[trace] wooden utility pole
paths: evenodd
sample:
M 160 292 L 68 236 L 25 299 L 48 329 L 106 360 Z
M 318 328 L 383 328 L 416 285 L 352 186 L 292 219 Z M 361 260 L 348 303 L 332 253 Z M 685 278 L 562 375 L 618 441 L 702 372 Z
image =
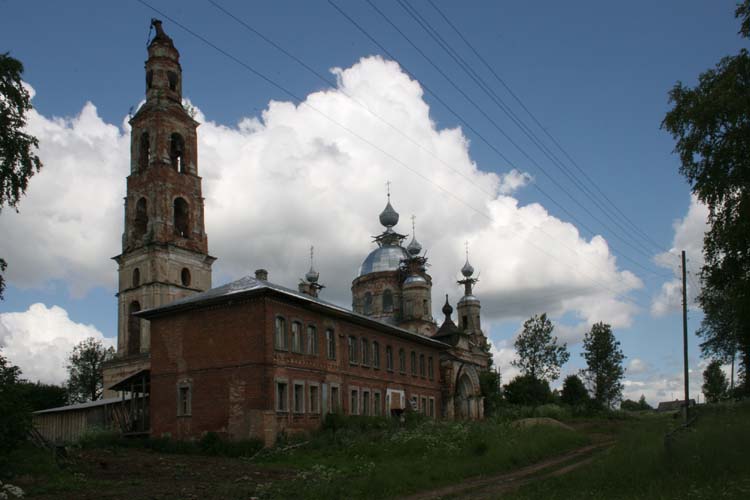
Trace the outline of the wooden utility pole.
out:
M 688 421 L 689 401 L 689 383 L 688 360 L 688 345 L 687 322 L 687 304 L 686 281 L 686 254 L 683 249 L 681 256 L 682 256 L 682 293 L 683 315 L 683 338 L 684 360 L 684 421 L 686 425 Z

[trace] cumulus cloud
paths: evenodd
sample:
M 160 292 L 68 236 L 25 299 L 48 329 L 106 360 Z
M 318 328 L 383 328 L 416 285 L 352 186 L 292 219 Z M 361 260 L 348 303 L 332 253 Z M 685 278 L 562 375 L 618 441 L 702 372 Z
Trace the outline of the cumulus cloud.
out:
M 260 267 L 268 269 L 272 281 L 293 286 L 306 269 L 309 245 L 314 244 L 326 298 L 342 304 L 350 304 L 350 284 L 362 260 L 374 246 L 370 237 L 382 230 L 376 217 L 385 204 L 385 181 L 392 181 L 392 204 L 403 216 L 397 231 L 409 233 L 408 217 L 416 214 L 416 231 L 429 256 L 435 298 L 448 291 L 455 300 L 461 293 L 455 282 L 463 261 L 464 241 L 469 241 L 471 259 L 481 276 L 477 289 L 486 318 L 522 318 L 545 311 L 555 316 L 570 313 L 583 322 L 607 321 L 614 326 L 627 326 L 637 309 L 627 298 L 627 293 L 643 285 L 634 274 L 621 270 L 603 237 L 583 238 L 575 226 L 552 216 L 538 203 L 522 205 L 510 195 L 531 180 L 527 174 L 513 170 L 499 175 L 481 170 L 469 155 L 468 141 L 459 128 L 436 128 L 418 82 L 409 78 L 396 63 L 370 56 L 346 69 L 334 69 L 339 88 L 311 93 L 302 104 L 272 101 L 259 117 L 249 117 L 232 127 L 211 122 L 199 111 L 199 171 L 204 185 L 206 227 L 211 253 L 220 258 L 215 265 L 214 284 L 241 277 Z M 15 286 L 41 286 L 50 279 L 64 279 L 78 295 L 97 285 L 114 288 L 115 266 L 108 258 L 118 253 L 122 227 L 122 203 L 129 160 L 129 129 L 104 123 L 89 102 L 75 119 L 47 118 L 33 112 L 28 129 L 39 138 L 44 168 L 32 181 L 19 213 L 2 214 L 0 233 L 10 235 L 0 250 L 10 263 L 8 278 Z
M 634 358 L 630 360 L 625 372 L 629 375 L 637 375 L 642 374 L 647 372 L 651 369 L 650 365 L 646 362 L 638 358 Z
M 67 357 L 75 345 L 89 337 L 102 341 L 106 347 L 114 346 L 112 340 L 104 337 L 102 333 L 93 326 L 77 323 L 71 320 L 63 308 L 56 306 L 48 307 L 41 303 L 30 305 L 28 311 L 0 314 L 0 346 L 10 362 L 20 367 L 23 378 L 34 382 L 39 381 L 43 383 L 62 384 L 67 380 L 66 364 Z
M 661 316 L 680 309 L 682 302 L 682 282 L 680 265 L 681 251 L 685 249 L 687 262 L 686 268 L 689 275 L 687 283 L 688 304 L 695 304 L 700 291 L 699 273 L 704 263 L 703 254 L 703 240 L 705 232 L 709 229 L 708 224 L 708 208 L 698 200 L 695 195 L 691 195 L 691 202 L 685 217 L 674 222 L 673 227 L 675 232 L 672 247 L 669 251 L 657 255 L 653 260 L 658 264 L 674 272 L 675 278 L 662 284 L 658 294 L 652 300 L 651 311 L 653 315 Z

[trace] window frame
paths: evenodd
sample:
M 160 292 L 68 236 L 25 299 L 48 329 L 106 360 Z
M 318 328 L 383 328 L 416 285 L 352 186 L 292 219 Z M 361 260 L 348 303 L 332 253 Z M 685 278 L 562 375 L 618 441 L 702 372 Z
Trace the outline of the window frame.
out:
M 434 380 L 434 359 L 431 355 L 428 358 L 428 366 L 427 364 L 428 372 L 428 379 L 430 380 Z
M 399 350 L 399 372 L 404 375 L 407 373 L 406 360 L 406 354 L 405 349 L 401 348 Z
M 289 351 L 289 339 L 288 330 L 286 326 L 286 317 L 279 315 L 275 315 L 274 322 L 274 349 L 281 351 Z M 281 328 L 278 326 L 281 322 Z
M 351 335 L 348 338 L 348 342 L 349 364 L 352 365 L 358 365 L 358 360 L 359 344 L 358 340 L 355 336 Z
M 278 378 L 274 380 L 274 398 L 275 402 L 274 406 L 277 413 L 289 413 L 289 397 L 290 393 L 289 388 L 289 383 L 288 379 L 284 378 Z M 282 386 L 284 390 L 284 396 L 280 398 L 280 394 L 279 390 Z
M 326 355 L 328 360 L 336 360 L 336 336 L 335 331 L 331 328 L 326 328 Z
M 360 339 L 361 357 L 361 366 L 366 367 L 370 367 L 370 357 L 369 344 L 369 340 L 364 337 Z
M 193 394 L 192 381 L 188 380 L 182 380 L 177 383 L 177 417 L 192 417 L 192 406 Z M 183 393 L 185 393 L 187 397 L 183 400 Z M 183 402 L 185 403 L 183 407 Z
M 318 344 L 317 327 L 313 324 L 308 324 L 306 329 L 307 333 L 307 354 L 317 356 L 319 352 L 318 348 Z
M 293 320 L 291 323 L 291 339 L 290 352 L 298 354 L 304 354 L 305 352 L 304 338 L 302 330 L 302 323 L 298 320 Z
M 386 370 L 393 373 L 394 369 L 393 354 L 393 350 L 392 346 L 388 345 L 386 345 Z
M 380 346 L 378 341 L 372 341 L 372 361 L 371 365 L 375 370 L 380 369 Z
M 410 356 L 410 360 L 411 376 L 415 377 L 418 376 L 418 371 L 417 360 L 416 351 L 412 350 L 411 351 Z
M 419 373 L 420 377 L 425 378 L 426 378 L 426 365 L 425 356 L 423 353 L 419 353 Z
M 305 414 L 305 385 L 304 381 L 294 380 L 292 386 L 293 386 L 293 390 L 291 395 L 292 399 L 292 412 L 297 415 Z M 299 394 L 301 398 L 298 402 L 297 398 L 298 394 L 297 388 L 300 388 Z
M 360 391 L 358 387 L 350 387 L 349 394 L 350 398 L 349 399 L 349 415 L 359 415 L 359 403 Z
M 307 382 L 308 402 L 308 412 L 311 414 L 321 414 L 321 395 L 320 384 L 312 382 Z M 317 394 L 313 395 L 314 390 Z

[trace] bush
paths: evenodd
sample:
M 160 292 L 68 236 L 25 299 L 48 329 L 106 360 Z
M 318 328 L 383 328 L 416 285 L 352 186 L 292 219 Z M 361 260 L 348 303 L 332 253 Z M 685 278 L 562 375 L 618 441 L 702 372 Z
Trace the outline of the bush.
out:
M 587 391 L 583 383 L 579 377 L 575 375 L 570 375 L 565 378 L 562 391 L 561 398 L 562 403 L 572 406 L 587 405 L 590 399 Z
M 505 398 L 510 404 L 537 406 L 552 402 L 552 396 L 549 385 L 546 381 L 537 379 L 529 375 L 522 375 L 515 378 L 504 387 Z

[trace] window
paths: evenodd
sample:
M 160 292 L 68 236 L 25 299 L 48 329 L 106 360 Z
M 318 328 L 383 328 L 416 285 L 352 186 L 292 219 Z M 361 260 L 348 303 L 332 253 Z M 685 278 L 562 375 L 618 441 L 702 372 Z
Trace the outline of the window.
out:
M 381 415 L 381 396 L 380 392 L 374 392 L 373 395 L 373 414 L 377 416 Z
M 350 400 L 350 415 L 359 415 L 359 393 L 358 389 L 351 389 Z
M 174 201 L 174 230 L 177 235 L 185 238 L 189 238 L 190 228 L 190 216 L 188 203 L 182 198 L 176 198 Z
M 415 351 L 411 351 L 410 357 L 411 375 L 416 377 L 417 373 L 417 360 Z
M 336 360 L 336 342 L 334 330 L 328 329 L 326 331 L 326 343 L 327 355 L 328 359 L 332 360 Z
M 176 73 L 169 71 L 167 72 L 169 89 L 175 91 L 177 88 L 177 83 L 178 77 Z
M 372 295 L 370 292 L 366 292 L 364 296 L 364 314 L 368 316 L 372 314 L 372 301 L 373 303 Z
M 132 276 L 132 287 L 136 287 L 140 285 L 140 272 L 139 268 L 135 268 L 133 271 Z
M 421 377 L 425 377 L 426 375 L 425 357 L 424 354 L 420 354 L 419 359 L 419 373 Z
M 428 376 L 430 380 L 434 380 L 434 370 L 433 357 L 430 356 L 428 359 Z
M 375 369 L 379 369 L 380 367 L 380 353 L 379 346 L 378 342 L 374 341 L 372 344 L 372 365 Z
M 283 317 L 277 316 L 275 320 L 275 348 L 281 350 L 288 350 L 288 335 L 286 329 L 286 322 Z
M 334 413 L 339 411 L 341 403 L 340 401 L 339 390 L 338 386 L 333 386 L 332 384 L 330 391 L 329 410 Z
M 308 341 L 307 353 L 313 355 L 318 355 L 318 346 L 317 331 L 316 327 L 312 325 L 308 325 L 307 330 L 307 343 Z
M 178 385 L 178 390 L 177 413 L 178 416 L 191 416 L 192 410 L 192 388 L 189 382 L 183 382 Z
M 303 344 L 302 339 L 301 327 L 301 323 L 294 321 L 291 325 L 291 348 L 292 352 L 298 353 L 302 353 Z
M 410 318 L 413 316 L 413 301 L 411 300 L 406 300 L 405 305 L 405 309 L 404 313 L 405 317 Z
M 429 411 L 428 415 L 432 417 L 436 416 L 435 415 L 435 402 L 434 398 L 430 397 L 429 400 Z
M 170 137 L 170 158 L 171 166 L 179 173 L 185 173 L 185 161 L 184 157 L 185 151 L 185 145 L 184 140 L 181 135 L 177 133 L 173 133 Z
M 399 368 L 401 373 L 405 373 L 406 371 L 406 358 L 404 349 L 400 349 L 399 352 Z
M 315 385 L 309 385 L 309 409 L 310 413 L 320 413 L 319 402 L 319 387 Z
M 276 381 L 276 411 L 281 412 L 288 412 L 288 383 L 284 381 Z
M 366 390 L 365 389 L 362 393 L 362 414 L 366 416 L 371 414 L 370 413 L 370 392 Z
M 134 301 L 129 304 L 128 325 L 128 355 L 135 355 L 140 353 L 141 341 L 141 326 L 140 319 L 133 315 L 142 309 L 138 301 Z
M 393 312 L 393 295 L 390 289 L 386 289 L 383 293 L 382 297 L 383 309 L 384 312 Z
M 138 169 L 142 171 L 146 169 L 149 165 L 150 161 L 150 138 L 148 132 L 143 132 L 141 135 L 139 149 L 139 156 Z
M 429 304 L 428 300 L 424 299 L 423 302 L 423 313 L 424 317 L 429 317 L 430 315 Z
M 424 414 L 428 413 L 427 412 L 427 398 L 423 396 L 422 398 L 421 396 L 421 406 L 420 411 Z
M 190 286 L 191 282 L 191 276 L 190 272 L 188 268 L 183 268 L 181 272 L 181 281 L 182 285 L 186 287 Z
M 462 319 L 463 328 L 466 329 L 468 328 L 468 316 L 463 314 Z
M 137 202 L 133 229 L 135 238 L 138 239 L 143 238 L 148 229 L 148 223 L 147 200 L 144 198 L 140 198 Z
M 370 362 L 369 343 L 367 339 L 363 338 L 361 339 L 362 361 L 362 365 L 365 366 L 369 366 Z
M 391 346 L 390 345 L 386 347 L 386 367 L 388 371 L 393 371 L 393 351 Z
M 349 364 L 356 364 L 358 361 L 357 357 L 358 350 L 357 339 L 352 336 L 348 337 L 349 359 Z
M 153 80 L 153 70 L 151 70 L 146 73 L 146 79 L 147 87 L 149 90 L 152 86 Z
M 304 413 L 304 383 L 294 382 L 294 413 Z

